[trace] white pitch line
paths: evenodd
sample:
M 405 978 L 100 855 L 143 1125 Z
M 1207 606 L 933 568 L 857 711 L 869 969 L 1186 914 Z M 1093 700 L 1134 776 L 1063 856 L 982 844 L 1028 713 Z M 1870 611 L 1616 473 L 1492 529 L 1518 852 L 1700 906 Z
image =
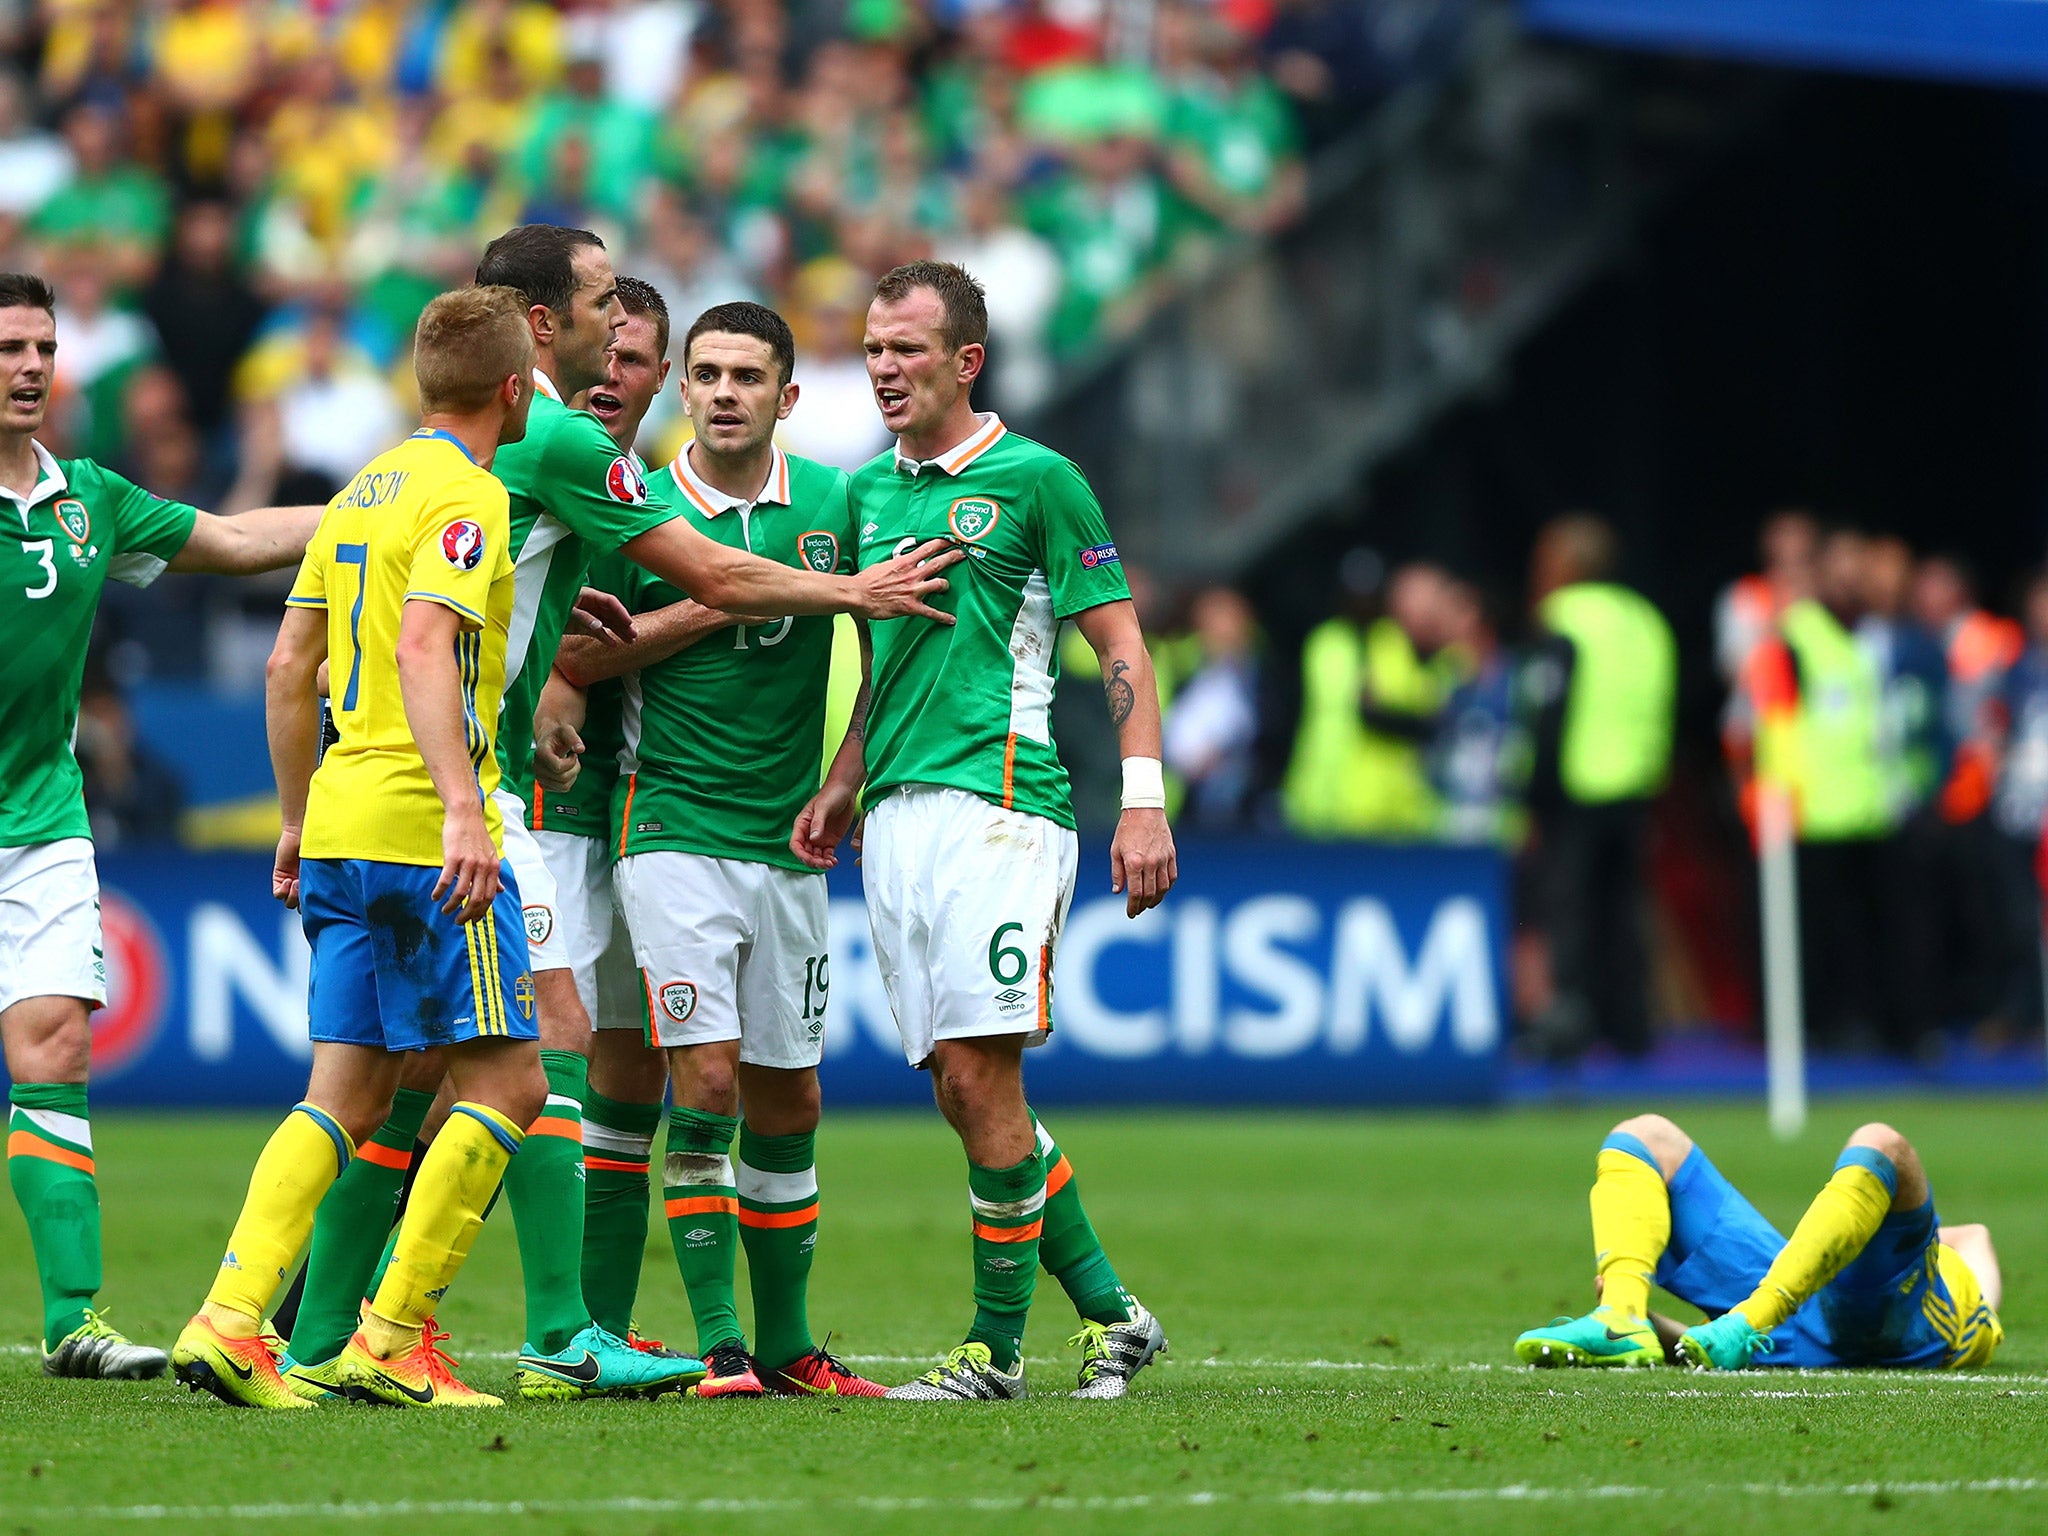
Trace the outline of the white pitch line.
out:
M 54 1507 L 16 1513 L 57 1520 L 236 1521 L 327 1519 L 381 1520 L 444 1516 L 773 1514 L 840 1509 L 882 1513 L 971 1511 L 1000 1513 L 1036 1509 L 1075 1512 L 1271 1505 L 1331 1506 L 1457 1503 L 1586 1502 L 1710 1495 L 1756 1498 L 1854 1498 L 2048 1493 L 2048 1479 L 2030 1478 L 1876 1482 L 1846 1484 L 1564 1485 L 1513 1484 L 1482 1487 L 1309 1489 L 1253 1495 L 1212 1491 L 1084 1497 L 1058 1495 L 963 1498 L 873 1497 L 821 1500 L 611 1498 L 587 1500 L 425 1500 L 191 1505 L 145 1504 Z

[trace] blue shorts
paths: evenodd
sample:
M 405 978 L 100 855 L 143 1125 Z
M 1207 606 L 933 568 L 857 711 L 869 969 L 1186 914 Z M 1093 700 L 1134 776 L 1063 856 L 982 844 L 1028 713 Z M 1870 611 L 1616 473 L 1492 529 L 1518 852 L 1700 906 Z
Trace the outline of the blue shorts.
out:
M 1861 1253 L 1771 1334 L 1775 1352 L 1757 1357 L 1757 1365 L 1805 1367 L 1862 1366 L 1941 1368 L 1954 1349 L 1928 1316 L 1930 1291 L 1943 1303 L 1951 1300 L 1933 1257 L 1939 1221 L 1931 1197 L 1915 1210 L 1889 1214 Z M 1654 1276 L 1658 1285 L 1716 1318 L 1753 1293 L 1786 1240 L 1695 1146 L 1669 1185 L 1672 1236 Z
M 431 893 L 440 876 L 439 868 L 362 860 L 306 859 L 301 865 L 301 912 L 312 955 L 308 1022 L 313 1041 L 376 1047 L 391 1051 L 416 1050 L 484 1037 L 538 1039 L 535 998 L 519 895 L 509 864 L 500 864 L 503 889 L 485 916 L 467 925 L 440 911 Z

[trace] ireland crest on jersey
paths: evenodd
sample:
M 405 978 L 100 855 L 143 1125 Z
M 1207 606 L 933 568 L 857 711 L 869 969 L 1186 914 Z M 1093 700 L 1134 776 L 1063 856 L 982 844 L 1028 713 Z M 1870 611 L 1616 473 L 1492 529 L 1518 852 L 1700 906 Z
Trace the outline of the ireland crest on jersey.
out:
M 996 526 L 1000 517 L 1000 506 L 995 502 L 983 497 L 965 497 L 955 501 L 950 508 L 948 520 L 953 532 L 961 539 L 970 543 L 980 540 Z
M 74 498 L 67 498 L 56 501 L 52 508 L 53 514 L 64 532 L 74 545 L 84 546 L 90 539 L 90 517 L 84 503 Z
M 805 566 L 817 573 L 830 574 L 835 570 L 839 559 L 839 545 L 836 536 L 829 532 L 820 530 L 805 533 L 799 537 L 798 546 L 800 556 Z

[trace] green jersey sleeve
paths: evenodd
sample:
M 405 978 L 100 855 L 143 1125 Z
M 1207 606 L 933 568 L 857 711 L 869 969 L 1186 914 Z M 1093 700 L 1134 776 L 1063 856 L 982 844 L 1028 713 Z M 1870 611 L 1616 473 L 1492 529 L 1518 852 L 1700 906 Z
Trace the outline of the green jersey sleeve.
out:
M 154 580 L 185 545 L 191 534 L 199 512 L 195 507 L 152 495 L 122 476 L 101 467 L 103 505 L 111 507 L 115 551 L 108 572 L 114 579 L 144 587 Z
M 1037 532 L 1041 541 L 1040 558 L 1050 589 L 1055 617 L 1064 619 L 1090 608 L 1131 597 L 1101 506 L 1080 470 L 1066 459 L 1058 459 L 1041 478 L 1035 491 Z
M 536 482 L 546 509 L 587 543 L 595 554 L 605 554 L 670 519 L 673 510 L 648 496 L 643 472 L 630 454 L 622 454 L 597 419 L 579 410 L 559 414 L 549 429 Z

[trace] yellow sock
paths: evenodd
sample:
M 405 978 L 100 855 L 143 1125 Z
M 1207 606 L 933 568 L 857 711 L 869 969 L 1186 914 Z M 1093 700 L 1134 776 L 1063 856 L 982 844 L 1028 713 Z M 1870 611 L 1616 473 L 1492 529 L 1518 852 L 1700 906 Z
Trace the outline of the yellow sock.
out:
M 449 1118 L 421 1163 L 390 1264 L 371 1308 L 382 1322 L 414 1333 L 432 1313 L 467 1256 L 509 1160 L 520 1146 L 524 1134 L 509 1118 L 485 1106 L 467 1101 L 455 1103 Z M 380 1338 L 366 1334 L 367 1341 L 377 1348 Z
M 1613 1137 L 1598 1153 L 1596 1179 L 1590 1198 L 1597 1271 L 1602 1281 L 1602 1305 L 1618 1308 L 1646 1320 L 1653 1275 L 1670 1238 L 1669 1194 L 1660 1170 L 1642 1155 L 1615 1145 Z
M 1868 1148 L 1852 1146 L 1843 1153 L 1830 1179 L 1802 1217 L 1793 1234 L 1751 1296 L 1736 1307 L 1756 1330 L 1767 1331 L 1783 1323 L 1799 1306 L 1840 1272 L 1869 1242 L 1891 1209 L 1896 1189 L 1896 1173 L 1890 1160 Z
M 207 1297 L 206 1313 L 218 1325 L 234 1326 L 234 1316 L 258 1322 L 308 1239 L 319 1202 L 355 1153 L 352 1140 L 333 1118 L 313 1105 L 301 1102 L 278 1127 L 255 1163 L 247 1196 L 218 1273 Z

